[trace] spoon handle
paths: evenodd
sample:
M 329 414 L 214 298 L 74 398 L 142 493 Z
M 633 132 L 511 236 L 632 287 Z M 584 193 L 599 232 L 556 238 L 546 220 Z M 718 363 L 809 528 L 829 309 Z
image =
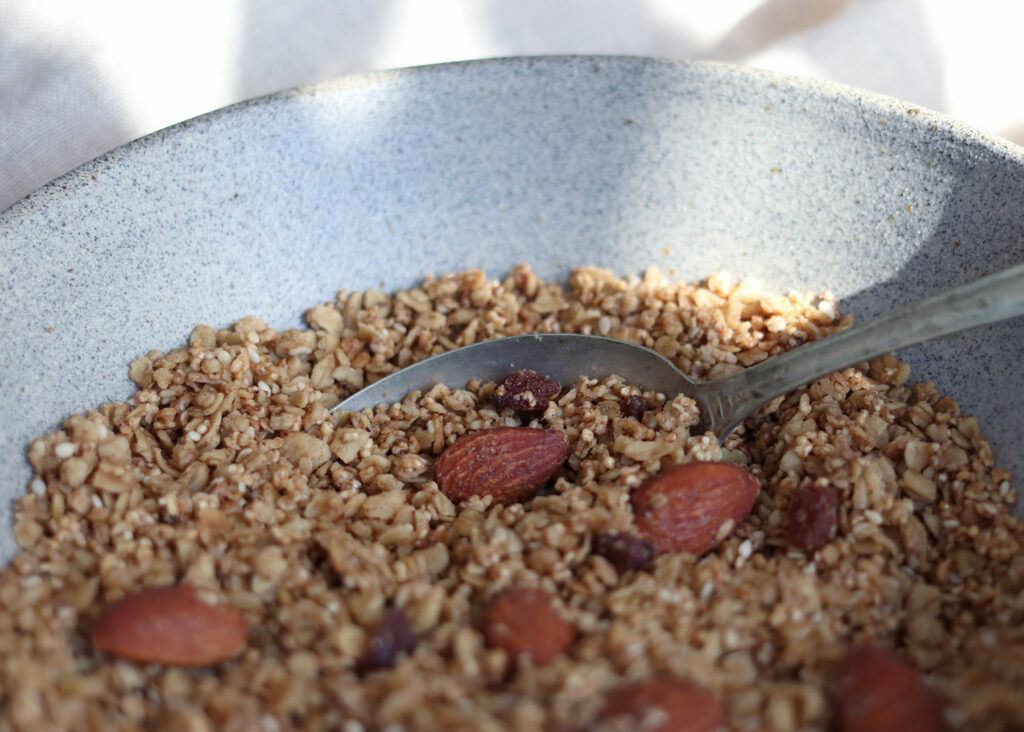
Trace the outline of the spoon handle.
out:
M 700 394 L 704 426 L 723 437 L 743 419 L 774 398 L 830 373 L 889 352 L 963 330 L 1024 314 L 1024 263 L 897 310 L 833 336 L 807 344 L 748 369 L 701 385 Z

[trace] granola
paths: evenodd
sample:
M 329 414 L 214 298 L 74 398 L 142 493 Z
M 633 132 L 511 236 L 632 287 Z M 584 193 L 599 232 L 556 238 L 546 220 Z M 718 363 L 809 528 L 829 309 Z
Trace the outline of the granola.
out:
M 332 415 L 328 410 L 353 391 L 419 359 L 484 339 L 533 332 L 597 333 L 651 346 L 699 380 L 724 375 L 850 325 L 829 295 L 766 295 L 752 280 L 733 284 L 722 274 L 698 284 L 672 283 L 655 270 L 622 279 L 591 267 L 574 270 L 567 287 L 541 281 L 523 265 L 499 283 L 476 271 L 427 278 L 419 287 L 394 293 L 348 292 L 307 312 L 308 329 L 278 331 L 250 316 L 227 329 L 197 326 L 185 348 L 141 357 L 129 369 L 140 390 L 128 401 L 67 418 L 61 430 L 32 442 L 28 456 L 36 474 L 17 506 L 14 534 L 22 550 L 0 574 L 0 729 L 300 730 L 569 730 L 595 723 L 607 697 L 630 684 L 669 676 L 695 682 L 722 701 L 724 727 L 739 730 L 827 730 L 836 720 L 832 697 L 837 663 L 850 646 L 872 640 L 910 661 L 941 700 L 951 729 L 1007 730 L 1024 721 L 1024 527 L 1011 510 L 1016 498 L 1007 473 L 996 468 L 977 422 L 927 383 L 911 384 L 909 366 L 889 356 L 831 375 L 770 404 L 720 444 L 710 435 L 690 433 L 698 418 L 691 400 L 644 392 L 618 378 L 581 379 L 533 413 L 493 407 L 494 382 L 437 388 L 370 411 Z M 249 645 L 236 659 L 199 669 L 133 663 L 99 653 L 88 642 L 92 623 L 106 605 L 141 588 L 184 581 L 217 594 L 244 613 Z M 667 466 L 695 460 L 719 460 L 746 466 L 762 487 L 752 513 L 711 554 L 650 556 L 642 545 L 607 538 L 635 534 L 629 491 Z M 456 505 L 439 490 L 432 471 L 438 455 L 461 435 L 484 428 L 521 425 L 557 430 L 569 438 L 569 459 L 551 486 L 527 501 L 502 505 L 477 496 Z M 542 666 L 488 643 L 480 618 L 491 601 L 513 585 L 545 589 L 575 634 L 568 650 Z M 790 499 L 813 487 L 835 491 L 837 525 L 802 549 L 790 539 Z

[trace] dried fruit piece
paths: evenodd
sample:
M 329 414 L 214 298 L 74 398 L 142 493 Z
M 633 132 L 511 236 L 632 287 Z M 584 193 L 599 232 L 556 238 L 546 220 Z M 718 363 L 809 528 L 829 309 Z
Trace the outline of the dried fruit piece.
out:
M 507 376 L 496 388 L 491 397 L 492 404 L 499 410 L 510 408 L 523 412 L 538 413 L 545 411 L 551 399 L 557 397 L 561 390 L 561 384 L 532 370 L 520 370 Z
M 218 663 L 240 653 L 247 642 L 247 628 L 242 614 L 233 606 L 212 597 L 209 593 L 191 585 L 179 584 L 147 588 L 116 601 L 102 611 L 92 628 L 92 642 L 97 650 L 139 662 L 183 666 L 200 666 Z
M 841 730 L 848 732 L 867 730 L 874 732 L 937 732 L 945 728 L 940 706 L 915 669 L 887 649 L 871 646 L 860 646 L 849 650 L 841 664 L 837 690 L 837 713 Z
M 505 590 L 495 597 L 483 617 L 482 625 L 484 634 L 489 644 L 503 649 L 514 657 L 524 653 L 538 666 L 546 665 L 569 648 L 575 638 L 575 631 L 556 609 L 551 594 L 539 588 L 527 587 L 515 587 Z
M 807 551 L 816 550 L 828 542 L 832 537 L 837 524 L 838 499 L 835 489 L 830 486 L 808 485 L 797 489 L 790 498 L 787 515 L 787 537 L 794 546 Z
M 621 573 L 632 570 L 642 569 L 648 565 L 653 558 L 655 553 L 653 543 L 641 537 L 628 534 L 601 534 L 594 539 L 593 552 L 604 558 L 611 563 L 617 572 Z
M 558 431 L 519 427 L 501 427 L 477 431 L 461 437 L 444 451 L 436 463 L 435 478 L 441 491 L 452 501 L 462 501 L 474 496 L 492 495 L 497 503 L 510 503 L 526 499 L 542 487 L 558 470 L 568 455 L 568 444 L 564 435 Z
M 759 492 L 758 480 L 742 466 L 719 462 L 694 462 L 674 466 L 649 479 L 633 492 L 632 501 L 637 526 L 641 534 L 651 542 L 658 554 L 684 552 L 701 556 L 728 537 L 750 512 Z
M 641 395 L 630 395 L 623 400 L 621 407 L 622 416 L 641 420 L 647 408 L 646 400 Z
M 604 720 L 626 717 L 633 728 L 653 732 L 712 732 L 718 729 L 722 714 L 721 704 L 711 691 L 692 681 L 673 678 L 657 678 L 626 685 L 612 690 L 608 696 L 601 715 Z
M 411 652 L 415 645 L 416 639 L 406 614 L 398 608 L 392 608 L 384 613 L 357 664 L 357 668 L 360 672 L 365 673 L 394 666 L 399 655 Z

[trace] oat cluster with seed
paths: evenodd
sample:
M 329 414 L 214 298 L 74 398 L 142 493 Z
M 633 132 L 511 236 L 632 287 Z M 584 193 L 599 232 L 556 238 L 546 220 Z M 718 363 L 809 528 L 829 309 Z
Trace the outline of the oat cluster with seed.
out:
M 374 410 L 332 416 L 328 409 L 358 388 L 419 359 L 484 339 L 533 332 L 592 332 L 651 346 L 698 379 L 721 376 L 847 326 L 830 297 L 765 295 L 754 283 L 716 276 L 701 284 L 673 284 L 652 269 L 642 279 L 578 268 L 566 288 L 541 281 L 524 265 L 500 283 L 475 270 L 431 279 L 398 293 L 348 292 L 307 312 L 308 330 L 276 331 L 251 316 L 222 331 L 199 325 L 184 349 L 145 355 L 130 366 L 139 390 L 132 399 L 68 418 L 61 430 L 32 442 L 28 456 L 36 475 L 17 505 L 14 532 L 21 551 L 0 574 L 0 730 L 551 730 L 657 727 L 696 698 L 706 718 L 734 730 L 828 730 L 836 723 L 838 690 L 837 675 L 850 649 L 872 644 L 911 664 L 940 703 L 950 729 L 1005 730 L 1024 721 L 1024 536 L 1008 474 L 996 468 L 977 423 L 928 384 L 910 384 L 908 366 L 890 357 L 834 374 L 769 405 L 720 445 L 710 435 L 690 434 L 698 416 L 691 400 L 643 392 L 615 377 L 567 384 L 540 412 L 494 407 L 494 382 L 435 389 Z M 146 587 L 193 585 L 204 603 L 237 607 L 248 629 L 247 643 L 228 660 L 196 668 L 134 662 L 103 652 L 90 636 L 105 607 Z M 637 535 L 631 493 L 672 464 L 720 460 L 749 469 L 761 486 L 752 511 L 707 554 L 661 553 Z M 453 503 L 433 475 L 438 456 L 461 436 L 488 428 L 518 426 L 559 431 L 569 441 L 568 457 L 550 484 L 525 500 L 502 504 L 478 495 Z M 513 657 L 500 640 L 513 622 L 489 634 L 483 623 L 499 595 L 521 587 L 544 590 L 562 651 L 538 664 L 529 652 Z M 835 519 L 802 531 L 799 516 L 835 505 Z M 639 700 L 666 698 L 629 719 L 610 714 Z

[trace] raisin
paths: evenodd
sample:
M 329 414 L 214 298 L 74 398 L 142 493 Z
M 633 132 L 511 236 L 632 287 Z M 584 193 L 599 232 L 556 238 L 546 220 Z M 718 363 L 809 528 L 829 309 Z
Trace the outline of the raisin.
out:
M 396 607 L 385 612 L 369 641 L 357 664 L 357 668 L 360 672 L 365 673 L 394 666 L 399 655 L 410 652 L 415 647 L 415 637 L 405 613 Z
M 647 408 L 646 400 L 642 396 L 636 395 L 630 395 L 623 400 L 621 407 L 622 416 L 641 420 Z
M 628 534 L 602 534 L 595 538 L 593 552 L 610 562 L 617 572 L 621 573 L 632 570 L 640 570 L 647 566 L 653 558 L 655 553 L 653 543 L 641 537 Z
M 538 413 L 545 411 L 551 399 L 560 393 L 562 387 L 559 383 L 536 372 L 528 370 L 520 370 L 507 376 L 496 388 L 491 397 L 492 404 L 499 410 L 510 408 L 521 412 Z
M 831 539 L 837 523 L 838 498 L 835 490 L 829 486 L 810 485 L 799 488 L 791 495 L 787 516 L 787 537 L 794 546 L 807 551 L 812 551 L 824 545 Z

